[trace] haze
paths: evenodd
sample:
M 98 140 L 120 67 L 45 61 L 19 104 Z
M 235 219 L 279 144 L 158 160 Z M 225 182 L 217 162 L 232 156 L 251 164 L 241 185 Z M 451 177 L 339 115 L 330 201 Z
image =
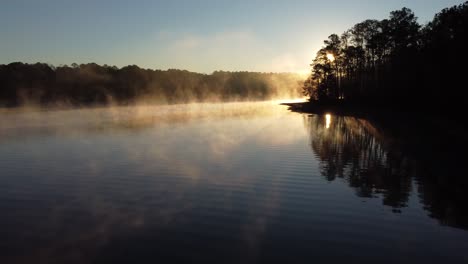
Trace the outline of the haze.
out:
M 458 4 L 462 1 L 435 0 L 401 1 L 347 1 L 343 0 L 331 1 L 156 1 L 144 0 L 136 2 L 122 1 L 70 1 L 45 0 L 41 1 L 4 1 L 0 10 L 0 33 L 2 37 L 0 49 L 0 63 L 5 64 L 17 61 L 30 63 L 46 62 L 54 65 L 95 62 L 99 64 L 122 66 L 135 64 L 145 68 L 160 69 L 175 68 L 210 74 L 213 70 L 279 72 L 308 72 L 310 61 L 331 32 L 342 32 L 354 24 L 368 18 L 380 19 L 388 16 L 389 12 L 405 6 L 412 9 L 419 17 L 419 22 L 424 23 L 432 19 L 433 15 L 445 7 Z

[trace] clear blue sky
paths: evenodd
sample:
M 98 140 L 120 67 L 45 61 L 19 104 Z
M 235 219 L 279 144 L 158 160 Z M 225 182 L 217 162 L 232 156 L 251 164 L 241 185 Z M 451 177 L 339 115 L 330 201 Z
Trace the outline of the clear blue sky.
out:
M 46 62 L 54 65 L 91 62 L 120 66 L 135 64 L 145 68 L 161 69 L 176 68 L 209 73 L 215 70 L 288 71 L 303 71 L 308 69 L 308 65 L 326 37 L 332 33 L 341 33 L 356 23 L 369 18 L 382 19 L 388 17 L 389 12 L 406 6 L 412 9 L 419 18 L 420 23 L 429 22 L 440 9 L 464 2 L 449 0 L 363 0 L 359 1 L 343 0 L 324 1 L 306 0 L 289 1 L 263 0 L 236 1 L 212 0 L 174 0 L 170 1 L 146 0 L 125 1 L 121 0 L 0 0 L 0 65 L 16 61 L 29 62 Z

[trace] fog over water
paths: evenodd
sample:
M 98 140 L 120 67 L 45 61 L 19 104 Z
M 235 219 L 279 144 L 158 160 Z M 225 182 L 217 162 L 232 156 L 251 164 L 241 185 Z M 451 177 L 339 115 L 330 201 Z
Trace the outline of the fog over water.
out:
M 1 263 L 122 263 L 126 262 L 211 261 L 234 263 L 268 263 L 275 261 L 301 262 L 306 259 L 338 263 L 352 257 L 357 260 L 388 263 L 437 262 L 463 263 L 468 257 L 468 220 L 464 203 L 466 195 L 460 191 L 466 184 L 458 163 L 442 162 L 441 157 L 425 163 L 427 157 L 417 152 L 408 152 L 403 140 L 392 137 L 388 130 L 367 119 L 334 115 L 310 115 L 290 112 L 277 101 L 154 106 L 148 105 L 74 109 L 53 111 L 3 110 L 0 127 L 0 205 Z M 437 159 L 439 170 L 432 170 Z

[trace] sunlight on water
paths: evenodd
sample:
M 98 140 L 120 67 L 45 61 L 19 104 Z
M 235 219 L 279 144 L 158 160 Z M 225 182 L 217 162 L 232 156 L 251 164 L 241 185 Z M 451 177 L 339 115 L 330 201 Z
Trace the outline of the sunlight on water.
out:
M 52 258 L 58 263 L 96 263 L 145 262 L 145 257 L 157 255 L 162 264 L 176 256 L 183 262 L 206 262 L 213 258 L 216 262 L 257 263 L 289 262 L 293 255 L 305 260 L 312 253 L 323 256 L 328 262 L 342 263 L 347 254 L 366 251 L 376 253 L 366 257 L 382 264 L 379 255 L 391 255 L 389 262 L 398 263 L 414 256 L 427 260 L 445 260 L 439 256 L 451 256 L 453 260 L 462 259 L 468 246 L 468 221 L 464 214 L 464 192 L 444 193 L 460 184 L 435 177 L 425 177 L 434 170 L 420 171 L 435 163 L 428 162 L 421 166 L 399 149 L 395 151 L 387 146 L 397 141 L 384 135 L 368 120 L 328 114 L 314 115 L 293 113 L 274 101 L 250 102 L 156 106 L 146 105 L 58 111 L 3 113 L 0 128 L 0 234 L 6 238 L 4 245 L 10 249 L 0 263 L 49 263 Z
M 329 129 L 331 124 L 331 118 L 332 118 L 331 114 L 326 114 L 325 117 L 325 121 L 326 121 L 325 125 L 326 129 Z

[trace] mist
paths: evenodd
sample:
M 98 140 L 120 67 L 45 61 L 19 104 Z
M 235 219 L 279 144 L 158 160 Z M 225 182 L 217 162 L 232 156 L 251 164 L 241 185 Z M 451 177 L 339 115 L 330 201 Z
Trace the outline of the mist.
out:
M 25 107 L 60 108 L 83 106 L 100 106 L 117 105 L 154 104 L 158 105 L 203 102 L 261 101 L 266 100 L 296 98 L 301 96 L 301 91 L 305 77 L 299 74 L 291 73 L 226 72 L 222 71 L 216 71 L 211 74 L 204 74 L 175 69 L 161 70 L 142 69 L 135 65 L 120 68 L 106 65 L 101 66 L 93 63 L 69 66 L 65 65 L 57 67 L 42 63 L 26 64 L 17 62 L 6 65 L 0 65 L 0 107 Z

